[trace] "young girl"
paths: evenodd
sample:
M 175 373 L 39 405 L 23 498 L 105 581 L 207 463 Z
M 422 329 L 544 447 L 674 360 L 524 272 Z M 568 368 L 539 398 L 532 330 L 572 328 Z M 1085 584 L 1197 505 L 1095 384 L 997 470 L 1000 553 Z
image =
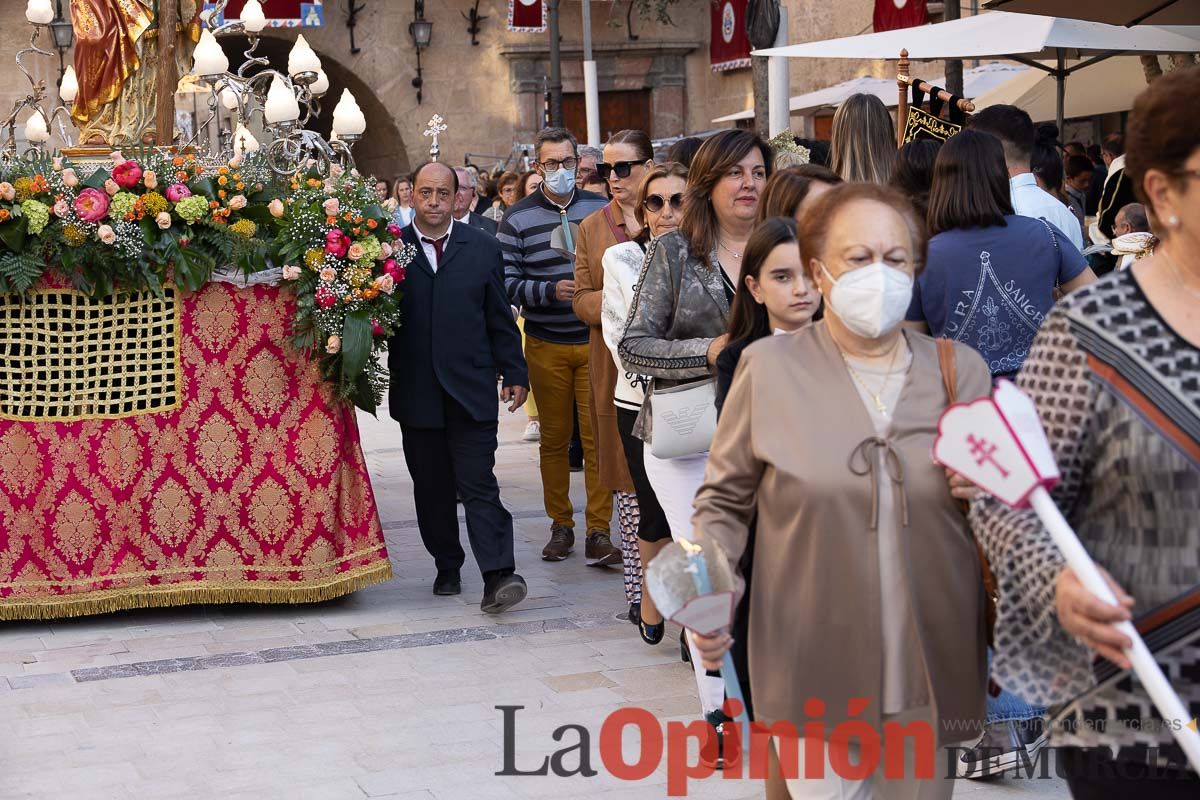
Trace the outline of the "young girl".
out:
M 774 217 L 757 226 L 748 242 L 742 266 L 743 285 L 739 287 L 731 306 L 727 347 L 717 359 L 716 405 L 719 414 L 742 352 L 755 341 L 768 335 L 794 332 L 810 322 L 819 308 L 820 296 L 805 277 L 797 239 L 797 227 L 794 218 Z

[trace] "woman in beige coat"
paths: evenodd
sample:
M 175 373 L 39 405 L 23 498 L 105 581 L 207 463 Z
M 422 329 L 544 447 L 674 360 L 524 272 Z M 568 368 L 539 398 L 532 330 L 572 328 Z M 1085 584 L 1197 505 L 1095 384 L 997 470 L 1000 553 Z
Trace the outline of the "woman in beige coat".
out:
M 935 340 L 900 328 L 924 254 L 923 227 L 907 202 L 891 189 L 862 183 L 837 186 L 816 201 L 801 225 L 801 245 L 808 274 L 825 299 L 826 319 L 787 337 L 768 337 L 746 349 L 721 416 L 693 520 L 695 538 L 702 544 L 718 542 L 734 568 L 744 548 L 749 522 L 758 515 L 750 604 L 749 660 L 756 719 L 768 725 L 788 721 L 801 731 L 818 716 L 824 727 L 825 776 L 785 774 L 791 798 L 950 797 L 952 780 L 913 780 L 913 753 L 907 755 L 905 778 L 882 779 L 883 767 L 864 779 L 851 780 L 836 774 L 848 753 L 829 735 L 850 717 L 864 721 L 883 736 L 883 722 L 917 723 L 938 746 L 977 738 L 984 711 L 985 667 L 984 595 L 976 551 L 958 499 L 971 493 L 957 478 L 952 486 L 930 455 L 938 418 L 949 402 Z M 989 393 L 990 375 L 979 355 L 956 343 L 946 367 L 960 400 L 969 401 Z M 713 667 L 732 641 L 726 633 L 694 639 L 706 662 Z M 934 775 L 945 776 L 947 759 L 940 752 L 933 760 Z M 798 742 L 775 742 L 784 763 Z M 856 765 L 862 755 L 852 739 L 847 757 Z M 811 698 L 824 704 L 815 718 Z

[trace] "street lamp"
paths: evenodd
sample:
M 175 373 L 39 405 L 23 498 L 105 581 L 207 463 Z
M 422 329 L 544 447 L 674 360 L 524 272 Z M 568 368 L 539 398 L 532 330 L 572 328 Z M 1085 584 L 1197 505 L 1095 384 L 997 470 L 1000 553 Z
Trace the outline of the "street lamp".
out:
M 422 101 L 422 91 L 423 83 L 421 59 L 421 51 L 431 43 L 433 23 L 424 18 L 424 0 L 414 0 L 414 20 L 409 26 L 409 32 L 415 47 L 417 59 L 417 75 L 412 81 L 412 85 L 417 91 L 417 99 L 419 105 Z
M 59 55 L 60 63 L 60 72 L 57 84 L 61 86 L 65 70 L 65 54 L 73 45 L 73 29 L 72 22 L 63 15 L 62 0 L 57 0 L 56 15 L 49 25 L 54 43 Z

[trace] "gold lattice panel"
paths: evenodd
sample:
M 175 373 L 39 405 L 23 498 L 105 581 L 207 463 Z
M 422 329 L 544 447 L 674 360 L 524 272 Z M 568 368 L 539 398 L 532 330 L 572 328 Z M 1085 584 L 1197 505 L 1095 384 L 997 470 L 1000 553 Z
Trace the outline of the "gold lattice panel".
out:
M 96 299 L 70 289 L 44 288 L 24 293 L 0 293 L 0 419 L 31 421 L 64 421 L 119 418 L 177 408 L 180 402 L 179 328 L 180 307 L 177 289 L 167 286 L 161 299 L 148 291 Z

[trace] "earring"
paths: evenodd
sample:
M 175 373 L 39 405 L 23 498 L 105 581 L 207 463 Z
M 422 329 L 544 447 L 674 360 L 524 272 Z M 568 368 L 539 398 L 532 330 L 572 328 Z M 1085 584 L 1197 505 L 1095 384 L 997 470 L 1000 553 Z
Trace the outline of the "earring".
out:
M 1179 219 L 1176 215 L 1171 215 L 1167 220 L 1167 225 L 1173 228 L 1179 226 Z

